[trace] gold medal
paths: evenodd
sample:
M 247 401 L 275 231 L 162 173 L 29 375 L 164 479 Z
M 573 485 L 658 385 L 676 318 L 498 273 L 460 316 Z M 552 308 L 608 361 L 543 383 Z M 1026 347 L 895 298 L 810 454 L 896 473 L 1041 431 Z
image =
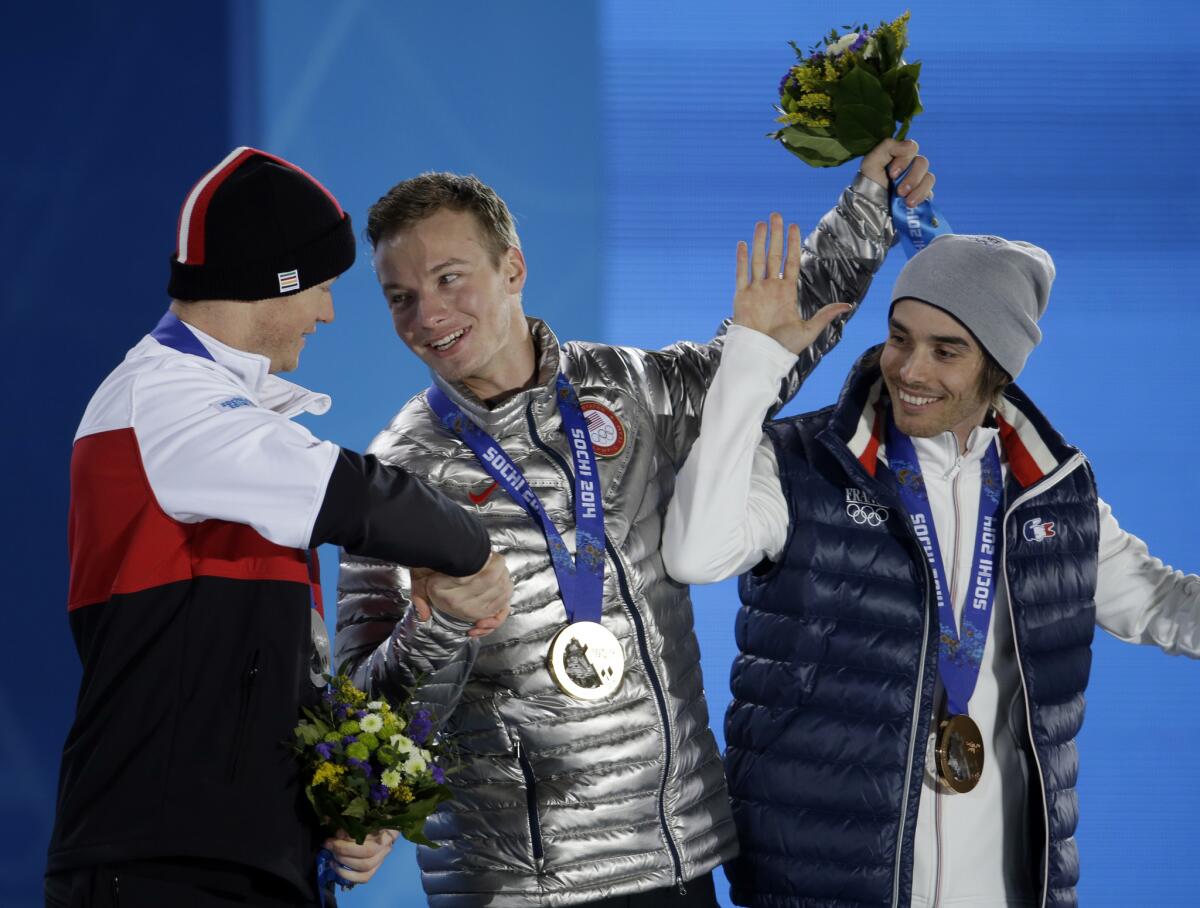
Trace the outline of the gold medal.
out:
M 936 754 L 939 780 L 950 789 L 958 793 L 969 793 L 979 783 L 984 765 L 984 746 L 980 730 L 974 721 L 967 715 L 954 715 L 942 721 L 939 726 Z
M 599 700 L 607 697 L 617 690 L 623 678 L 625 659 L 620 642 L 612 632 L 595 622 L 581 621 L 569 624 L 557 633 L 551 643 L 548 658 L 549 671 L 558 688 L 573 698 L 583 700 Z

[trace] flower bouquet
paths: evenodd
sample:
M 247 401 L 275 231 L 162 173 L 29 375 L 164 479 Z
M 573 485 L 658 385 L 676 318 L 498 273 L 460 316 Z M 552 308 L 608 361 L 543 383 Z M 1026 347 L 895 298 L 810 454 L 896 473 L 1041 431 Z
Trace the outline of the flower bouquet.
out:
M 787 124 L 770 136 L 811 166 L 832 167 L 867 153 L 885 138 L 905 139 L 912 118 L 922 111 L 919 94 L 920 63 L 905 63 L 901 56 L 907 45 L 907 26 L 910 15 L 907 11 L 893 22 L 881 24 L 872 31 L 866 25 L 846 27 L 841 36 L 835 30 L 806 53 L 789 41 L 798 59 L 779 83 L 778 122 Z
M 316 709 L 304 709 L 305 716 L 294 729 L 294 745 L 307 781 L 306 794 L 322 824 L 332 831 L 343 829 L 360 844 L 371 834 L 384 829 L 395 829 L 412 842 L 433 846 L 423 832 L 425 821 L 439 803 L 451 797 L 437 745 L 430 741 L 432 722 L 429 712 L 417 709 L 407 720 L 384 701 L 370 701 L 344 674 L 331 678 Z

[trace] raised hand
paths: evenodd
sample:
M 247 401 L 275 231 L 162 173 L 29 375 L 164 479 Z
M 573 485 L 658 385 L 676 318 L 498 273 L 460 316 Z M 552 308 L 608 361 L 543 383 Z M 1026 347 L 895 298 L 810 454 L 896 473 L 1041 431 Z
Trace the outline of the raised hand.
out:
M 411 569 L 411 600 L 421 621 L 429 620 L 432 608 L 457 619 L 475 623 L 468 632 L 468 636 L 481 637 L 493 632 L 508 617 L 513 587 L 511 578 L 502 555 L 493 552 L 481 570 L 467 577 L 454 577 L 424 568 Z
M 753 256 L 751 260 L 745 241 L 739 241 L 737 248 L 737 273 L 733 322 L 766 334 L 797 355 L 807 348 L 834 319 L 852 309 L 849 304 L 837 303 L 824 306 L 808 320 L 802 319 L 797 306 L 797 292 L 801 255 L 800 229 L 794 224 L 788 227 L 786 262 L 783 247 L 784 223 L 780 213 L 771 213 L 770 218 L 770 242 L 768 251 L 768 228 L 765 222 L 756 223 L 753 241 Z
M 911 208 L 932 197 L 936 178 L 929 168 L 929 160 L 924 156 L 918 154 L 918 144 L 911 140 L 898 141 L 894 139 L 885 139 L 863 157 L 859 171 L 870 180 L 886 188 L 892 180 L 897 179 L 911 163 L 911 168 L 899 186 L 895 187 L 895 193 Z

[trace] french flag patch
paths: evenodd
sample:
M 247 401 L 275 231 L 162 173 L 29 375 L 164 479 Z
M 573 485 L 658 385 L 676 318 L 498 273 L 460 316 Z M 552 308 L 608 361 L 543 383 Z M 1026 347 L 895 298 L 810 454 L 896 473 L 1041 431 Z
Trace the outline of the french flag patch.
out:
M 1055 522 L 1049 521 L 1045 521 L 1040 518 L 1036 518 L 1026 521 L 1023 527 L 1024 536 L 1028 541 L 1035 542 L 1043 542 L 1050 538 L 1054 537 L 1058 534 L 1055 528 Z
M 300 285 L 298 274 L 298 269 L 285 272 L 281 272 L 277 274 L 280 293 L 287 293 L 299 289 Z

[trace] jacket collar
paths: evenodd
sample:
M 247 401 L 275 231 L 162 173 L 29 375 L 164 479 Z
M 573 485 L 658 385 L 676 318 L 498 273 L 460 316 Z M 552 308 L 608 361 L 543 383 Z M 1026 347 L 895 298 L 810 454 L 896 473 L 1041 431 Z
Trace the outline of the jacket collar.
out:
M 258 405 L 289 417 L 305 411 L 319 416 L 331 408 L 331 399 L 328 395 L 312 391 L 269 373 L 270 361 L 267 357 L 233 348 L 180 319 L 169 309 L 148 337 L 160 348 L 173 350 L 209 361 L 231 375 L 244 392 Z
M 485 405 L 461 382 L 448 382 L 435 372 L 430 371 L 434 384 L 477 425 L 493 436 L 500 434 L 515 421 L 524 419 L 525 408 L 531 401 L 540 408 L 548 404 L 554 406 L 556 378 L 562 367 L 562 353 L 557 337 L 541 319 L 526 317 L 532 335 L 537 359 L 537 377 L 533 386 L 512 395 L 491 409 Z
M 1021 487 L 1026 488 L 1036 483 L 1078 451 L 1069 445 L 1017 385 L 1009 385 L 999 405 L 992 411 L 997 427 L 1003 453 L 1011 474 Z M 876 476 L 881 453 L 886 441 L 886 421 L 890 407 L 884 383 L 877 364 L 869 367 L 863 362 L 883 348 L 877 345 L 865 352 L 854 365 L 835 406 L 828 430 L 848 448 L 851 454 L 872 477 Z

